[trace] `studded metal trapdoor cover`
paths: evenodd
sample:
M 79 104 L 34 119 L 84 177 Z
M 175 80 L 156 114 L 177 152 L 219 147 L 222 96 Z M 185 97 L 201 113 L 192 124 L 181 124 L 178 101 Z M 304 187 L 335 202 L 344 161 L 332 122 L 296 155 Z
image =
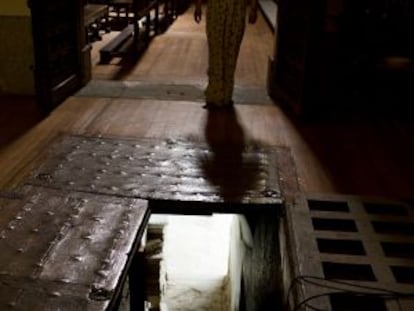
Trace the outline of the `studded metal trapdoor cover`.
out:
M 0 310 L 106 310 L 115 302 L 126 274 L 126 267 L 131 260 L 141 238 L 149 216 L 149 212 L 146 201 L 132 198 L 123 198 L 86 193 L 66 192 L 50 189 L 25 186 L 22 190 L 22 199 L 0 199 L 0 247 L 1 251 L 0 262 Z
M 147 199 L 151 201 L 221 203 L 216 206 L 229 206 L 233 204 L 254 207 L 281 204 L 281 192 L 279 184 L 280 175 L 278 171 L 278 154 L 273 147 L 262 147 L 210 146 L 205 144 L 179 141 L 146 139 L 135 140 L 112 138 L 73 136 L 62 136 L 60 140 L 54 144 L 45 162 L 28 180 L 28 184 L 59 189 Z

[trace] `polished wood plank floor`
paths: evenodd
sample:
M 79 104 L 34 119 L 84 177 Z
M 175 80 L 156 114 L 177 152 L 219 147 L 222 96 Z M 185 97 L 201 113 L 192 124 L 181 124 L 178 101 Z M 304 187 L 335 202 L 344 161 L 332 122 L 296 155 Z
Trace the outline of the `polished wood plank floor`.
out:
M 42 113 L 38 106 L 36 105 L 34 97 L 28 96 L 9 96 L 4 95 L 0 97 L 0 148 L 16 139 L 38 123 L 43 117 Z
M 368 119 L 344 120 L 333 122 L 302 122 L 288 116 L 278 105 L 257 105 L 253 102 L 248 105 L 236 105 L 234 114 L 212 114 L 201 108 L 201 102 L 171 100 L 71 97 L 47 118 L 21 137 L 3 146 L 0 152 L 0 188 L 10 188 L 18 184 L 22 178 L 37 162 L 53 140 L 63 132 L 93 135 L 106 135 L 128 137 L 151 137 L 188 139 L 202 141 L 230 142 L 257 143 L 290 147 L 295 161 L 301 190 L 313 193 L 336 193 L 379 196 L 395 198 L 413 198 L 414 127 L 413 122 L 372 117 Z M 205 81 L 206 53 L 203 27 L 191 22 L 191 11 L 181 18 L 165 33 L 155 39 L 140 61 L 121 79 L 159 83 L 173 82 L 190 83 Z M 265 78 L 267 71 L 267 61 L 272 49 L 270 30 L 264 31 L 266 25 L 262 19 L 258 25 L 248 29 L 240 56 L 237 80 L 239 85 L 265 87 Z M 110 79 L 117 75 L 118 65 L 96 66 L 93 73 L 95 79 Z M 13 130 L 13 125 L 1 126 L 2 133 Z
M 118 59 L 113 59 L 109 65 L 96 65 L 93 71 L 93 79 L 130 80 L 163 83 L 185 83 L 190 84 L 206 82 L 207 60 L 208 55 L 205 31 L 205 17 L 199 25 L 193 21 L 193 8 L 190 9 L 178 18 L 165 33 L 155 37 L 138 62 L 123 62 Z M 242 45 L 236 75 L 236 84 L 243 86 L 258 86 L 265 87 L 266 81 L 268 59 L 272 55 L 273 47 L 273 34 L 261 14 L 255 26 L 248 25 Z M 93 59 L 97 58 L 96 54 L 101 42 L 93 52 Z M 103 39 L 108 40 L 112 35 L 110 34 Z

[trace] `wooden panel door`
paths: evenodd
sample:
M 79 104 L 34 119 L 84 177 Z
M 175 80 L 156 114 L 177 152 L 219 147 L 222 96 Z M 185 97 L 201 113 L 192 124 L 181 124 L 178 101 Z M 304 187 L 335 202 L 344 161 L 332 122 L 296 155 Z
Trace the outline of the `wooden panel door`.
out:
M 306 70 L 309 65 L 310 55 L 310 47 L 313 36 L 312 21 L 313 23 L 313 1 L 301 0 L 278 0 L 276 44 L 275 54 L 270 68 L 269 79 L 269 91 L 272 97 L 286 104 L 296 113 L 301 114 L 303 107 L 303 102 L 307 96 L 306 77 L 307 72 Z
M 32 0 L 30 3 L 32 18 L 33 31 L 35 54 L 35 76 L 36 92 L 39 103 L 47 112 L 53 109 L 66 98 L 74 93 L 90 79 L 90 48 L 86 43 L 85 32 L 83 24 L 83 0 Z

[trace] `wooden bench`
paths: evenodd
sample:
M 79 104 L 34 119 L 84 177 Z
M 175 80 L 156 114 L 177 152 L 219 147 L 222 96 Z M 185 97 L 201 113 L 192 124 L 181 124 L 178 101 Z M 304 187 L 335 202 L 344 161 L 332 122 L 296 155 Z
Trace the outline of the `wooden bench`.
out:
M 109 33 L 108 22 L 108 18 L 109 8 L 107 5 L 93 4 L 86 4 L 84 7 L 84 22 L 85 28 L 87 32 L 87 37 L 89 42 L 93 42 L 101 39 L 99 32 L 102 30 Z
M 171 9 L 172 5 L 168 1 L 164 2 L 159 0 L 149 0 L 145 1 L 131 0 L 112 0 L 111 4 L 115 9 L 116 19 L 122 20 L 120 25 L 125 25 L 121 33 L 100 50 L 100 63 L 108 63 L 114 57 L 122 57 L 132 52 L 136 54 L 146 48 L 152 36 L 160 32 L 160 6 L 164 4 L 164 18 L 171 23 L 173 11 Z
M 130 25 L 126 27 L 125 26 L 124 30 L 100 50 L 100 62 L 103 63 L 107 63 L 114 57 L 121 56 L 125 54 L 120 51 L 125 50 L 124 45 L 126 45 L 128 40 L 129 40 L 133 37 L 134 31 L 134 26 Z

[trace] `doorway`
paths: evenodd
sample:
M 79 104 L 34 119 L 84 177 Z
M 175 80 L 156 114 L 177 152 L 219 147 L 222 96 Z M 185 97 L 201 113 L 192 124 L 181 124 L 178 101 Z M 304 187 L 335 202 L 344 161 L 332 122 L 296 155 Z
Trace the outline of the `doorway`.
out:
M 151 99 L 172 100 L 176 102 L 181 100 L 188 101 L 202 102 L 204 96 L 203 92 L 207 82 L 207 44 L 205 32 L 205 17 L 200 24 L 195 23 L 193 16 L 193 7 L 187 5 L 186 9 L 177 15 L 173 23 L 163 32 L 153 37 L 147 49 L 143 51 L 138 59 L 123 58 L 115 57 L 105 64 L 100 63 L 100 49 L 120 33 L 114 32 L 102 35 L 103 40 L 95 42 L 92 49 L 92 81 L 89 88 L 82 90 L 81 95 L 88 96 L 104 96 L 140 99 Z M 274 34 L 264 15 L 260 14 L 256 25 L 246 27 L 245 39 L 242 44 L 236 74 L 235 102 L 245 103 L 270 104 L 271 100 L 267 95 L 266 84 L 269 58 L 273 55 Z
M 90 77 L 89 50 L 82 25 L 84 16 L 83 5 L 83 0 L 69 1 L 50 1 L 29 1 L 29 5 L 31 10 L 35 65 L 34 71 L 35 79 L 35 91 L 38 103 L 44 112 L 49 112 L 55 108 L 69 96 L 73 94 L 89 81 Z

